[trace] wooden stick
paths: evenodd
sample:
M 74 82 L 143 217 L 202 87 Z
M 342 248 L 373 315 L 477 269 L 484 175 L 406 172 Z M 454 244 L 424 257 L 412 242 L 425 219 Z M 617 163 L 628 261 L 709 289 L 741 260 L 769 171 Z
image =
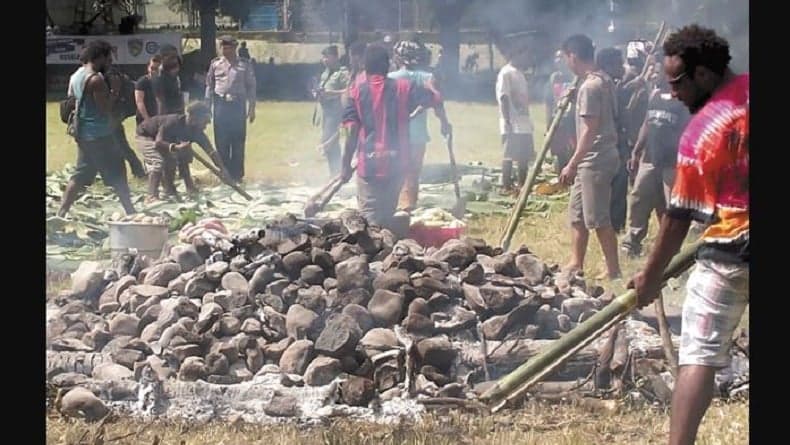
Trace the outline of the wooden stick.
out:
M 659 292 L 658 297 L 655 302 L 654 305 L 658 321 L 659 331 L 661 337 L 665 355 L 670 367 L 670 372 L 675 379 L 677 375 L 678 364 L 671 338 L 671 334 L 665 312 L 663 301 L 663 293 Z

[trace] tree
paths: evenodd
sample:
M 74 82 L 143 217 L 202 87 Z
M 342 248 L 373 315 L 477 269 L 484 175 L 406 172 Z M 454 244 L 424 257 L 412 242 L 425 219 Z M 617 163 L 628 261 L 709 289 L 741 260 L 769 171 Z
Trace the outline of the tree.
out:
M 434 21 L 439 25 L 439 42 L 442 48 L 441 65 L 439 68 L 443 82 L 450 86 L 455 84 L 458 77 L 460 61 L 460 28 L 461 20 L 468 7 L 473 3 L 473 0 L 436 0 L 432 2 L 433 7 Z
M 210 60 L 216 56 L 216 36 L 217 32 L 216 21 L 217 15 L 225 16 L 229 16 L 239 21 L 245 19 L 249 13 L 250 5 L 250 0 L 169 0 L 169 6 L 172 10 L 189 14 L 196 12 L 199 17 L 201 38 L 201 46 L 200 50 L 201 56 L 204 60 Z

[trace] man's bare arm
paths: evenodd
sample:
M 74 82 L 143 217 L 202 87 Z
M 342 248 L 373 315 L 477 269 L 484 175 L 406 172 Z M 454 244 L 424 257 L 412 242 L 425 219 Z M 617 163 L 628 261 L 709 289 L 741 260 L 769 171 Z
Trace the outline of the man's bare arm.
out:
M 100 76 L 96 75 L 97 76 L 92 76 L 87 85 L 87 89 L 90 89 L 95 102 L 100 113 L 108 116 L 112 110 L 112 106 L 109 88 L 104 80 Z
M 145 92 L 141 90 L 135 90 L 135 102 L 137 110 L 140 113 L 144 120 L 150 118 L 147 111 L 145 104 Z
M 592 148 L 595 136 L 598 132 L 600 127 L 600 116 L 583 116 L 581 120 L 581 133 L 577 143 L 575 152 L 568 163 L 572 168 L 576 168 Z

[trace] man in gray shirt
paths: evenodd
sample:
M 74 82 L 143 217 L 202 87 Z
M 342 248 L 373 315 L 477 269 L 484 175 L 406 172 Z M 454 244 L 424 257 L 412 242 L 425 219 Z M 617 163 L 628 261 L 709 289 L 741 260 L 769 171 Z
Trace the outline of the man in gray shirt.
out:
M 572 257 L 563 274 L 569 278 L 577 271 L 583 270 L 590 229 L 595 231 L 604 254 L 607 270 L 606 276 L 610 279 L 620 278 L 621 273 L 619 265 L 616 234 L 612 226 L 610 211 L 612 181 L 620 165 L 620 158 L 617 148 L 617 131 L 615 121 L 617 101 L 614 83 L 611 78 L 594 64 L 594 47 L 590 38 L 583 35 L 573 35 L 562 44 L 562 50 L 569 68 L 579 79 L 584 79 L 578 91 L 575 121 L 577 136 L 577 143 L 575 151 L 567 165 L 563 169 L 560 176 L 561 182 L 571 186 L 569 212 L 572 234 Z

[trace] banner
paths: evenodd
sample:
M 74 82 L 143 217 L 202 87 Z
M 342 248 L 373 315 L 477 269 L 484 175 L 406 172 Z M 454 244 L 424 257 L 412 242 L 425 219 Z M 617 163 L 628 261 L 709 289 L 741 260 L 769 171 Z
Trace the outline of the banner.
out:
M 163 45 L 172 45 L 180 55 L 182 50 L 182 35 L 177 33 L 163 33 L 159 34 L 145 34 L 93 36 L 51 36 L 46 38 L 46 64 L 73 65 L 79 64 L 79 54 L 83 47 L 93 40 L 106 40 L 113 48 L 113 64 L 124 65 L 147 64 L 150 57 L 159 52 Z

